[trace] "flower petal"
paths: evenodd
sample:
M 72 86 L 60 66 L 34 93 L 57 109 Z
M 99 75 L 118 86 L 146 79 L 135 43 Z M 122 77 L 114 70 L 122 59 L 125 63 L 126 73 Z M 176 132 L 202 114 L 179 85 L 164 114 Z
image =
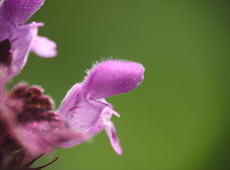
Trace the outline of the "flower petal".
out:
M 46 58 L 48 58 L 53 57 L 57 55 L 56 46 L 57 46 L 55 42 L 52 41 L 45 37 L 40 36 L 36 36 L 32 42 L 31 51 L 32 51 L 39 56 Z
M 73 133 L 73 132 L 68 129 L 70 128 L 65 127 L 61 121 L 56 121 L 56 122 L 53 120 L 48 122 L 46 121 L 34 122 L 30 123 L 17 125 L 14 129 L 14 133 L 16 134 L 16 138 L 21 144 L 30 154 L 37 155 L 43 154 L 48 152 L 56 147 L 57 147 L 66 141 L 70 141 L 70 140 L 78 138 L 81 139 L 82 135 L 81 134 Z
M 14 76 L 18 74 L 22 69 L 26 63 L 30 49 L 33 39 L 37 34 L 38 29 L 37 26 L 38 26 L 37 23 L 32 23 L 30 24 L 21 26 L 20 28 L 15 29 L 15 31 L 12 31 L 11 34 L 13 34 L 12 45 L 12 54 L 13 60 L 11 65 L 13 72 L 12 70 L 12 75 Z
M 24 23 L 27 20 L 43 5 L 44 1 L 45 0 L 3 0 L 0 7 L 0 12 L 1 18 L 7 19 L 13 21 L 18 25 L 20 25 Z
M 104 112 L 104 110 L 109 110 L 106 108 L 111 107 L 109 104 L 105 103 L 102 101 L 97 101 L 88 99 L 82 88 L 82 84 L 75 84 L 69 91 L 63 101 L 58 111 L 61 116 L 65 117 L 69 127 L 75 132 L 77 133 L 84 134 L 84 138 L 76 138 L 72 140 L 65 142 L 58 146 L 63 147 L 71 147 L 91 138 L 91 137 L 95 135 L 99 132 L 104 129 L 104 123 L 102 120 L 102 116 Z
M 93 67 L 86 78 L 83 82 L 75 85 L 69 90 L 66 96 L 60 106 L 58 112 L 61 116 L 65 117 L 67 123 L 69 127 L 78 133 L 85 135 L 86 139 L 75 139 L 62 144 L 61 147 L 70 147 L 78 144 L 86 140 L 95 135 L 101 131 L 105 129 L 110 139 L 111 144 L 114 149 L 118 154 L 122 154 L 122 150 L 116 132 L 115 128 L 113 124 L 110 119 L 113 114 L 119 117 L 118 113 L 112 110 L 112 106 L 106 102 L 104 98 L 117 94 L 128 92 L 140 84 L 143 79 L 144 71 L 144 67 L 140 64 L 133 62 L 111 60 L 109 61 L 105 61 Z
M 7 110 L 2 107 L 0 107 L 0 119 L 4 118 L 9 130 L 11 133 L 13 138 L 31 154 L 39 155 L 45 153 L 58 146 L 64 142 L 74 139 L 81 139 L 82 135 L 71 130 L 69 128 L 64 119 L 58 114 L 54 111 L 52 111 L 53 101 L 49 96 L 45 95 L 43 89 L 37 86 L 32 86 L 30 87 L 24 83 L 23 83 L 16 86 L 8 95 L 2 103 L 0 100 L 0 105 L 2 104 L 7 106 Z
M 98 121 L 103 110 L 107 105 L 96 101 L 90 100 L 86 98 L 86 94 L 84 94 L 84 90 L 82 88 L 82 84 L 75 84 L 69 91 L 63 101 L 58 112 L 62 115 L 68 120 L 69 126 L 79 132 L 89 131 L 97 121 Z
M 0 21 L 0 40 L 1 42 L 6 40 L 9 41 L 10 45 L 10 49 L 9 51 L 11 55 L 9 56 L 13 59 L 12 60 L 9 65 L 5 66 L 6 71 L 3 71 L 7 73 L 6 75 L 10 78 L 18 74 L 22 69 L 27 61 L 28 53 L 30 49 L 33 38 L 37 35 L 37 27 L 41 25 L 40 24 L 35 22 L 27 25 L 25 25 L 18 27 L 14 24 L 10 22 Z
M 88 74 L 84 82 L 84 86 L 85 90 L 90 95 L 88 96 L 92 99 L 106 98 L 116 94 L 125 93 L 131 90 L 137 86 L 142 82 L 144 75 L 144 67 L 140 64 L 133 62 L 123 61 L 109 60 L 100 63 L 94 66 Z
M 113 148 L 116 152 L 117 154 L 121 155 L 122 153 L 122 149 L 120 145 L 120 141 L 116 133 L 116 130 L 114 124 L 110 121 L 106 121 L 105 124 L 105 129 L 108 136 L 110 140 L 110 142 Z

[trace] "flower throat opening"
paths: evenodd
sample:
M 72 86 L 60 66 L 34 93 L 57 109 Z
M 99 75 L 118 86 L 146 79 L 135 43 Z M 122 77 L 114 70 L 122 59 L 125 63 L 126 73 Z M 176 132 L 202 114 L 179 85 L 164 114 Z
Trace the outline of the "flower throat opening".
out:
M 10 43 L 9 39 L 5 39 L 7 40 L 0 41 L 0 64 L 2 64 L 6 66 L 9 66 L 11 64 L 12 60 L 12 55 L 10 51 L 11 47 L 11 43 Z

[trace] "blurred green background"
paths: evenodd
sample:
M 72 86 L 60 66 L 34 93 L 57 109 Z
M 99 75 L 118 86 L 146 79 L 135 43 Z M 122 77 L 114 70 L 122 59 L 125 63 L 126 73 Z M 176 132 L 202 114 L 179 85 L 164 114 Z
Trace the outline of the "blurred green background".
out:
M 58 56 L 53 59 L 41 59 L 32 54 L 22 74 L 15 78 L 11 85 L 22 80 L 26 81 L 31 84 L 38 84 L 45 88 L 47 93 L 55 99 L 57 108 L 68 89 L 74 84 L 81 81 L 85 75 L 84 71 L 90 68 L 91 64 L 102 59 L 110 58 L 131 60 L 143 63 L 146 69 L 144 84 L 130 93 L 113 97 L 108 100 L 121 115 L 121 119 L 113 118 L 124 150 L 123 156 L 115 155 L 104 132 L 99 134 L 90 142 L 68 149 L 59 149 L 49 157 L 41 160 L 39 164 L 44 163 L 56 156 L 60 157 L 59 161 L 50 166 L 47 170 L 134 170 L 144 169 L 149 170 L 230 170 L 230 123 L 229 109 L 230 85 L 230 61 L 229 57 L 230 51 L 230 2 L 226 0 L 207 1 L 203 0 L 99 0 L 85 1 L 81 0 L 47 0 L 42 9 L 30 20 L 46 22 L 46 27 L 40 29 L 40 35 L 47 36 L 58 43 Z

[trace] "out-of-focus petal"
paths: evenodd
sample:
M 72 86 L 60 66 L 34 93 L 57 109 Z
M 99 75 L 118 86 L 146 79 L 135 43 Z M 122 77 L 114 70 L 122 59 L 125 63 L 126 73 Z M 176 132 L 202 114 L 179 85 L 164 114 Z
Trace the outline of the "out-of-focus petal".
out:
M 15 28 L 15 30 L 11 32 L 12 36 L 12 41 L 11 39 L 12 44 L 12 48 L 11 50 L 12 54 L 12 58 L 13 58 L 11 66 L 12 68 L 12 75 L 14 76 L 18 74 L 22 69 L 26 63 L 31 46 L 31 44 L 34 38 L 37 34 L 38 29 L 37 26 L 38 26 L 37 23 L 32 23 L 28 25 L 24 25 L 19 28 Z
M 57 46 L 56 43 L 51 40 L 48 39 L 48 38 L 40 36 L 36 36 L 32 42 L 31 51 L 35 53 L 37 55 L 42 57 L 47 58 L 55 57 L 57 55 L 56 46 Z
M 5 41 L 7 41 L 6 40 L 10 42 L 10 51 L 8 51 L 12 54 L 10 56 L 12 59 L 11 64 L 6 66 L 4 70 L 4 67 L 0 68 L 1 72 L 1 74 L 3 69 L 4 71 L 4 75 L 8 76 L 9 79 L 18 74 L 23 68 L 27 61 L 28 55 L 28 54 L 31 50 L 31 49 L 38 54 L 44 57 L 52 57 L 57 54 L 56 49 L 56 44 L 52 41 L 44 37 L 37 36 L 38 28 L 39 27 L 45 25 L 42 23 L 32 22 L 31 24 L 21 25 L 23 26 L 18 26 L 11 22 L 4 20 L 5 21 L 0 21 L 0 42 Z
M 59 121 L 55 122 L 54 120 L 48 122 L 46 121 L 27 123 L 29 124 L 23 124 L 15 126 L 14 131 L 15 134 L 17 139 L 21 144 L 30 154 L 35 155 L 40 155 L 48 152 L 66 141 L 67 141 L 78 138 L 81 139 L 83 135 L 75 133 L 74 133 L 68 129 L 68 128 L 63 125 L 63 122 Z
M 30 52 L 31 43 L 33 39 L 37 34 L 37 27 L 41 25 L 38 23 L 33 23 L 26 25 L 25 25 L 18 27 L 14 24 L 10 22 L 0 22 L 0 41 L 3 41 L 8 40 L 10 43 L 10 51 L 12 60 L 10 64 L 6 66 L 7 71 L 5 71 L 9 77 L 10 78 L 18 74 L 22 70 L 27 60 L 29 50 Z
M 88 94 L 92 99 L 106 98 L 116 94 L 125 93 L 131 90 L 137 86 L 141 83 L 144 77 L 144 68 L 141 64 L 133 62 L 125 61 L 108 60 L 100 63 L 94 66 L 88 74 L 84 82 L 84 87 Z
M 54 111 L 52 111 L 53 106 L 53 102 L 51 98 L 43 94 L 44 92 L 42 88 L 37 86 L 32 86 L 30 87 L 24 83 L 20 83 L 22 84 L 17 85 L 7 97 L 5 102 L 3 102 L 7 104 L 7 112 L 3 112 L 5 113 L 0 116 L 0 121 L 2 115 L 5 120 L 8 126 L 12 136 L 20 144 L 32 155 L 38 155 L 46 153 L 65 142 L 74 139 L 79 139 L 83 138 L 83 135 L 79 133 L 73 132 L 69 127 L 63 118 L 63 117 L 58 114 Z M 0 106 L 0 113 L 2 111 Z
M 0 12 L 1 18 L 7 19 L 13 21 L 17 24 L 20 25 L 24 23 L 27 20 L 43 5 L 44 1 L 45 0 L 3 0 L 0 7 Z

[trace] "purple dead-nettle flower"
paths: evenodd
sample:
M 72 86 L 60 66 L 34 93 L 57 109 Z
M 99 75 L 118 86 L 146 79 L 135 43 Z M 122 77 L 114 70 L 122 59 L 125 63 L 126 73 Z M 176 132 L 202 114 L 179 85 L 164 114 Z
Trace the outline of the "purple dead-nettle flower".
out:
M 119 117 L 118 113 L 112 109 L 112 105 L 108 103 L 105 99 L 114 95 L 128 92 L 139 85 L 142 81 L 144 77 L 144 67 L 140 64 L 134 62 L 111 60 L 100 62 L 89 71 L 87 76 L 83 82 L 75 84 L 69 91 L 57 111 L 53 110 L 53 101 L 49 96 L 45 95 L 43 90 L 37 86 L 32 86 L 22 83 L 14 87 L 12 91 L 1 96 L 0 105 L 0 128 L 1 132 L 0 139 L 0 169 L 13 169 L 17 167 L 26 170 L 34 160 L 41 155 L 46 154 L 56 147 L 71 147 L 79 144 L 91 138 L 101 131 L 105 130 L 110 140 L 112 146 L 118 154 L 122 154 L 122 150 L 116 132 L 115 127 L 110 119 L 113 114 Z
M 39 55 L 43 57 L 52 57 L 56 55 L 56 44 L 50 40 L 44 37 L 37 36 L 38 27 L 43 26 L 43 23 L 38 23 L 34 22 L 27 24 L 24 23 L 44 4 L 44 0 L 2 0 L 0 7 L 0 69 L 1 71 L 0 80 L 6 82 L 6 81 L 19 73 L 25 65 L 29 51 L 32 51 Z
M 119 115 L 105 99 L 114 95 L 128 92 L 138 86 L 142 81 L 144 77 L 144 67 L 140 64 L 133 62 L 113 60 L 107 60 L 93 66 L 83 82 L 75 84 L 69 91 L 63 101 L 58 110 L 54 110 L 54 103 L 50 97 L 44 94 L 44 90 L 38 86 L 30 86 L 24 83 L 21 83 L 13 88 L 11 92 L 4 91 L 7 82 L 21 71 L 26 63 L 29 51 L 32 51 L 41 56 L 48 58 L 56 55 L 56 44 L 47 38 L 36 35 L 39 27 L 45 24 L 35 22 L 28 24 L 24 24 L 43 4 L 45 0 L 4 0 L 0 2 L 0 169 L 5 170 L 33 170 L 29 167 L 36 159 L 58 147 L 71 147 L 79 144 L 91 138 L 101 131 L 105 130 L 110 140 L 112 146 L 118 154 L 122 154 L 122 150 L 116 132 L 115 127 L 111 120 L 112 115 L 119 117 Z M 38 170 L 45 166 L 35 168 Z
M 63 101 L 58 111 L 60 115 L 64 116 L 69 126 L 73 131 L 87 135 L 87 139 L 93 136 L 102 130 L 105 129 L 110 140 L 111 144 L 114 149 L 118 154 L 122 154 L 122 150 L 120 146 L 118 136 L 117 138 L 115 127 L 110 119 L 113 114 L 118 117 L 120 117 L 118 113 L 112 109 L 112 105 L 106 102 L 105 98 L 118 94 L 125 93 L 131 90 L 137 86 L 141 83 L 144 77 L 144 67 L 140 64 L 132 62 L 124 61 L 116 61 L 112 60 L 110 61 L 105 61 L 96 65 L 89 71 L 87 76 L 84 81 L 73 86 L 69 91 Z M 84 141 L 84 138 L 77 138 L 62 144 L 63 147 L 70 147 L 80 143 Z

